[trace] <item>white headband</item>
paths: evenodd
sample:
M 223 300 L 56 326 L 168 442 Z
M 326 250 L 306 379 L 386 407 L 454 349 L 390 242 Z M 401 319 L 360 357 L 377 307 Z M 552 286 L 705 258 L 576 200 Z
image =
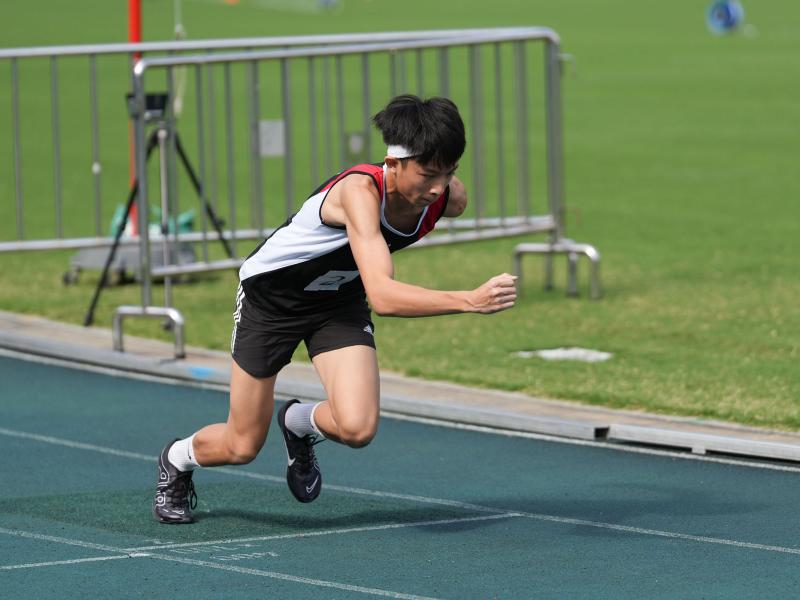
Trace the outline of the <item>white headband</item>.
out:
M 400 145 L 388 145 L 386 156 L 400 159 L 407 158 L 415 156 L 412 150 L 404 146 Z

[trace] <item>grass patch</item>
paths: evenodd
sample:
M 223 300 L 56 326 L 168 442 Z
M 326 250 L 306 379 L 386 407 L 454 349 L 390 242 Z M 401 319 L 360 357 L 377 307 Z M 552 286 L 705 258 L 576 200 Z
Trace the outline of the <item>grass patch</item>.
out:
M 703 29 L 703 7 L 690 0 L 637 6 L 621 0 L 606 2 L 464 2 L 456 12 L 449 4 L 411 1 L 388 23 L 383 1 L 344 0 L 340 9 L 328 14 L 269 11 L 245 0 L 236 5 L 184 1 L 184 22 L 193 38 L 360 31 L 508 25 L 522 23 L 549 25 L 561 34 L 565 50 L 576 57 L 576 70 L 563 78 L 568 236 L 595 244 L 602 251 L 605 297 L 599 302 L 563 298 L 565 265 L 557 261 L 558 291 L 541 291 L 540 260 L 527 257 L 523 299 L 514 310 L 489 317 L 465 315 L 425 319 L 376 319 L 381 367 L 412 375 L 614 407 L 705 417 L 789 429 L 799 429 L 800 331 L 797 218 L 796 135 L 790 124 L 800 122 L 797 77 L 800 42 L 795 30 L 800 5 L 784 0 L 776 4 L 748 6 L 748 17 L 759 29 L 758 37 L 713 37 Z M 72 253 L 0 254 L 0 308 L 81 323 L 97 276 L 88 272 L 76 286 L 64 288 L 59 282 Z M 19 24 L 4 34 L 4 46 L 117 41 L 125 38 L 125 16 L 112 2 L 76 2 L 70 14 L 60 15 L 61 33 L 34 24 L 51 18 L 42 0 L 0 6 L 0 20 Z M 440 289 L 468 289 L 511 266 L 511 249 L 522 238 L 395 254 L 399 279 Z M 187 317 L 187 338 L 190 343 L 223 350 L 228 346 L 236 280 L 234 273 L 216 273 L 175 288 L 175 303 Z M 589 364 L 512 358 L 512 352 L 571 345 L 614 352 L 611 362 Z M 10 143 L 0 153 L 1 231 L 14 233 Z M 171 7 L 145 2 L 145 32 L 148 39 L 167 39 L 171 32 Z M 137 286 L 106 289 L 96 319 L 106 326 L 116 305 L 140 302 Z M 155 323 L 132 319 L 125 327 L 129 333 L 166 338 Z M 125 188 L 125 155 L 105 185 Z M 0 90 L 0 115 L 10 115 L 8 90 Z M 49 211 L 53 195 L 42 193 L 42 211 Z M 48 181 L 51 158 L 37 165 Z M 38 110 L 50 114 L 47 101 Z

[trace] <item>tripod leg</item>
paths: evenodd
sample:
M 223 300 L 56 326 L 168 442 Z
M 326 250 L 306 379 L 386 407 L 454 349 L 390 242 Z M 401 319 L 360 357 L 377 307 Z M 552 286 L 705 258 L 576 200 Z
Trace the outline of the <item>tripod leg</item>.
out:
M 127 224 L 131 208 L 138 195 L 139 184 L 138 179 L 135 179 L 132 184 L 122 220 L 120 222 L 116 232 L 114 241 L 110 249 L 99 281 L 97 285 L 87 313 L 84 320 L 84 326 L 89 327 L 94 321 L 94 314 L 102 288 L 108 276 L 109 271 L 116 254 L 123 233 Z M 146 161 L 150 156 L 157 143 L 157 137 L 151 134 L 146 151 Z
M 192 182 L 194 188 L 201 202 L 206 213 L 219 237 L 220 241 L 224 248 L 229 258 L 234 258 L 234 255 L 227 241 L 223 236 L 219 219 L 210 204 L 204 196 L 202 192 L 200 181 L 191 165 L 185 152 L 177 132 L 174 132 L 175 137 L 176 147 L 182 163 L 188 174 Z
M 138 180 L 134 180 L 122 219 L 119 224 L 116 232 L 114 241 L 111 247 L 88 310 L 84 320 L 84 326 L 90 326 L 94 321 L 94 314 L 102 288 L 106 282 L 111 264 L 115 257 L 121 237 L 127 225 L 129 213 L 138 193 Z

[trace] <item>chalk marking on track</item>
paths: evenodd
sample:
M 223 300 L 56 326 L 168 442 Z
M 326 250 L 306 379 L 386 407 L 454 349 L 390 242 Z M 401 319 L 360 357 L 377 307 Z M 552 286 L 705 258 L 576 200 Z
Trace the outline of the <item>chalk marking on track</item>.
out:
M 439 600 L 435 598 L 380 589 L 296 576 L 283 573 L 248 568 L 176 556 L 150 553 L 146 557 L 159 560 L 173 562 L 243 574 L 253 575 L 275 579 L 316 586 L 391 598 L 398 600 Z M 109 546 L 105 546 L 79 540 L 49 536 L 18 530 L 9 530 L 0 528 L 0 533 L 35 539 L 39 539 L 76 546 L 105 549 L 110 552 L 125 554 L 125 556 L 106 557 L 107 560 L 145 557 L 140 552 L 128 554 L 126 550 Z M 88 559 L 77 559 L 73 561 L 54 561 L 50 563 L 40 563 L 41 566 L 82 562 L 88 562 Z M 100 558 L 93 560 L 104 560 Z
M 514 513 L 505 513 L 495 515 L 427 521 L 422 521 L 338 529 L 313 531 L 288 534 L 281 534 L 241 538 L 234 538 L 210 541 L 170 544 L 162 544 L 158 545 L 127 548 L 128 553 L 155 549 L 159 550 L 211 546 L 252 542 L 280 540 L 364 532 L 380 531 L 414 527 L 428 527 L 482 521 L 528 516 L 524 513 L 512 512 Z

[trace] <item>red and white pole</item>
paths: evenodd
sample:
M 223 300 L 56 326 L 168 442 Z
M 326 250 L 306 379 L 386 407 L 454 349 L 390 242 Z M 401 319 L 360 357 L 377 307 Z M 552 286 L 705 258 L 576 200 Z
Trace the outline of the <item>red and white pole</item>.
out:
M 128 0 L 128 41 L 131 43 L 140 43 L 142 40 L 142 19 L 141 0 Z M 136 179 L 134 139 L 132 127 L 132 123 L 129 123 L 129 178 L 131 187 Z M 137 204 L 134 203 L 128 216 L 128 221 L 132 235 L 136 236 L 139 232 L 138 223 L 138 215 Z M 134 62 L 137 62 L 141 57 L 141 53 L 135 52 L 133 55 Z

